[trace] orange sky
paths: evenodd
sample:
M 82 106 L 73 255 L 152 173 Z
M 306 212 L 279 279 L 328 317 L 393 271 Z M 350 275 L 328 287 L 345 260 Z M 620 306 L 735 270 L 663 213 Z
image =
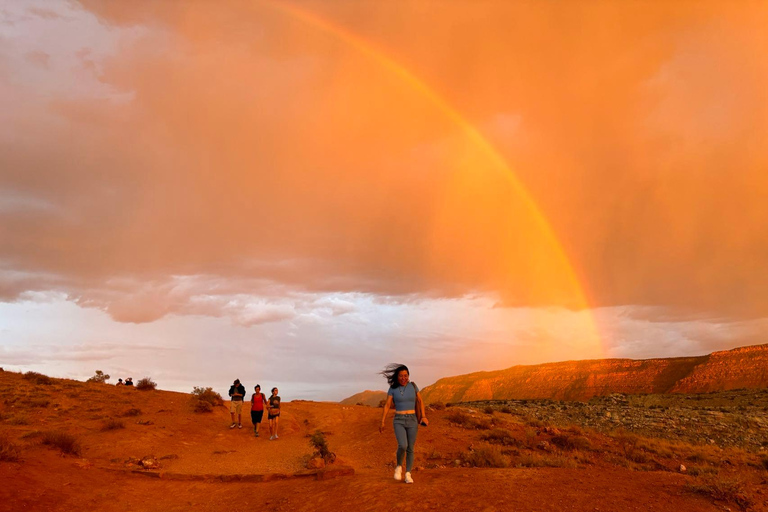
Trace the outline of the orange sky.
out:
M 107 311 L 117 322 L 152 322 L 168 314 L 225 316 L 231 296 L 259 296 L 277 321 L 286 318 L 277 304 L 294 294 L 366 294 L 389 302 L 490 297 L 493 305 L 544 309 L 530 315 L 538 329 L 552 307 L 584 308 L 584 293 L 590 308 L 642 308 L 632 313 L 662 324 L 670 318 L 757 321 L 768 316 L 768 148 L 768 34 L 768 9 L 763 2 L 354 2 L 121 2 L 83 0 L 76 4 L 45 2 L 5 11 L 0 37 L 0 298 L 12 303 L 30 291 L 64 293 L 69 301 Z M 467 127 L 478 131 L 506 162 L 506 170 L 467 135 Z M 597 321 L 609 347 L 619 344 L 610 320 Z M 422 91 L 382 62 L 393 62 L 427 89 Z M 430 94 L 464 119 L 464 127 L 428 98 Z M 339 31 L 335 33 L 291 14 L 295 9 Z M 542 214 L 557 239 L 551 239 L 541 224 Z M 366 44 L 364 52 L 339 33 Z M 585 340 L 585 357 L 598 355 Z

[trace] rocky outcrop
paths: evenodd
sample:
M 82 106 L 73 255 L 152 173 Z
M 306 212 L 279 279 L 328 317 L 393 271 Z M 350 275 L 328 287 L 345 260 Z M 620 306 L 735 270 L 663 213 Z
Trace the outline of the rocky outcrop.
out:
M 615 359 L 572 361 L 513 367 L 493 372 L 480 372 L 441 379 L 421 391 L 426 403 L 443 402 L 449 403 L 467 401 L 523 399 L 586 400 L 595 396 L 605 396 L 613 393 L 636 394 L 665 393 L 696 393 L 743 388 L 755 388 L 768 387 L 768 345 L 758 345 L 709 354 L 705 356 L 641 360 Z
M 358 393 L 340 401 L 341 404 L 346 405 L 355 405 L 359 404 L 374 407 L 378 407 L 379 403 L 387 398 L 387 393 L 383 391 L 375 391 L 365 390 L 365 391 Z

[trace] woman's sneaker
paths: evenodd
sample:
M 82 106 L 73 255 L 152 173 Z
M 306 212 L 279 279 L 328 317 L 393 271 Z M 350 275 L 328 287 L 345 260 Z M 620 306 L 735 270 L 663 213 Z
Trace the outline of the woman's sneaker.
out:
M 236 423 L 232 423 L 229 428 L 232 429 L 236 427 Z
M 396 466 L 394 473 L 394 479 L 398 481 L 402 480 L 402 466 L 398 466 L 400 465 Z
M 406 472 L 405 475 L 405 480 L 404 480 L 406 484 L 412 484 L 413 482 L 413 480 L 410 472 Z

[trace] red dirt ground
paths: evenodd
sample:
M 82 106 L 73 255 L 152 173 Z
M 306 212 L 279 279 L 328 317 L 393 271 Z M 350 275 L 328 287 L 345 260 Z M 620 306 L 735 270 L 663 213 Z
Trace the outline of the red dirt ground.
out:
M 229 411 L 222 406 L 207 414 L 193 413 L 186 394 L 160 391 L 141 392 L 134 389 L 61 380 L 49 386 L 32 385 L 17 374 L 0 371 L 0 391 L 4 396 L 0 434 L 21 449 L 21 461 L 0 463 L 0 511 L 244 511 L 262 510 L 291 511 L 385 510 L 496 511 L 702 511 L 739 510 L 735 505 L 693 493 L 685 488 L 694 477 L 667 470 L 635 472 L 600 456 L 598 447 L 588 462 L 570 467 L 488 469 L 452 466 L 452 461 L 478 442 L 480 432 L 451 424 L 447 419 L 450 410 L 430 412 L 431 426 L 419 430 L 413 486 L 392 480 L 395 439 L 390 427 L 383 435 L 377 431 L 382 409 L 329 403 L 296 401 L 284 403 L 279 440 L 269 441 L 265 421 L 260 439 L 253 436 L 249 417 L 241 430 L 229 430 Z M 312 452 L 307 436 L 318 429 L 324 433 L 338 460 L 330 468 L 352 467 L 354 474 L 319 480 L 311 477 L 297 477 Z M 41 444 L 35 431 L 63 430 L 76 436 L 83 446 L 81 456 L 63 455 L 57 450 Z M 160 458 L 161 470 L 143 473 L 127 460 L 149 455 Z M 765 479 L 751 491 L 758 501 L 752 510 L 765 511 Z M 126 428 L 105 431 L 101 428 L 108 419 L 120 419 Z M 122 416 L 131 407 L 142 410 L 139 416 Z M 30 405 L 42 398 L 49 400 L 48 406 Z M 609 442 L 595 437 L 593 446 Z

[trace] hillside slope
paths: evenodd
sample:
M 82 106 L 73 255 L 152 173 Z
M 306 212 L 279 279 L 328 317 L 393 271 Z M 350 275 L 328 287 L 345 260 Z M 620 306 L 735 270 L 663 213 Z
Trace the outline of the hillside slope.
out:
M 379 403 L 387 398 L 387 393 L 384 391 L 376 391 L 367 390 L 353 395 L 338 402 L 343 405 L 356 405 L 360 404 L 372 407 L 378 407 Z
M 616 359 L 573 361 L 521 366 L 490 372 L 479 372 L 440 379 L 434 384 L 423 389 L 422 393 L 427 403 L 440 402 L 451 403 L 465 401 L 545 398 L 561 400 L 586 400 L 594 396 L 602 396 L 614 393 L 638 394 L 655 393 L 697 393 L 731 389 L 768 387 L 768 345 L 756 345 L 718 352 L 703 356 L 644 360 Z

